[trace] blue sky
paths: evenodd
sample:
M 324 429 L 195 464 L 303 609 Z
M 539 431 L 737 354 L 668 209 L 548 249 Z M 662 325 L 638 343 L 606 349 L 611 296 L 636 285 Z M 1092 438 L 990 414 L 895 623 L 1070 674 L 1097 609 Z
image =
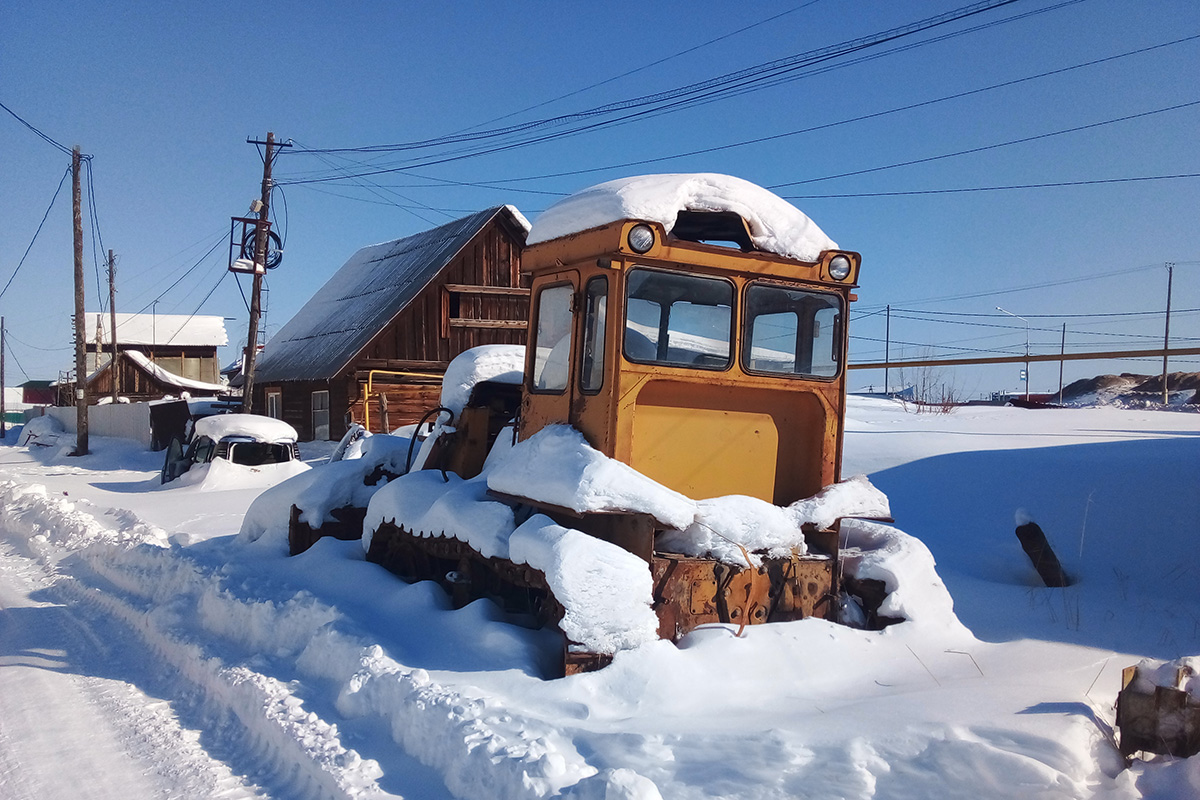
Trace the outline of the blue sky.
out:
M 894 306 L 892 357 L 1024 351 L 1024 323 L 995 315 L 997 304 L 1021 316 L 1162 312 L 1168 262 L 1176 262 L 1173 308 L 1200 309 L 1200 178 L 947 193 L 943 190 L 1200 174 L 1200 91 L 1200 38 L 1200 11 L 1194 0 L 1023 0 L 829 62 L 776 85 L 543 143 L 352 181 L 304 184 L 300 180 L 371 160 L 400 167 L 406 154 L 317 156 L 304 150 L 398 143 L 543 119 L 671 89 L 885 31 L 965 7 L 966 0 L 896 3 L 881 0 L 766 3 L 271 4 L 38 3 L 9 0 L 0 9 L 0 101 L 51 138 L 91 154 L 99 232 L 118 257 L 118 311 L 225 315 L 232 340 L 245 337 L 247 313 L 233 276 L 224 278 L 226 246 L 201 259 L 258 194 L 262 161 L 246 139 L 272 132 L 297 144 L 277 161 L 276 226 L 286 232 L 286 261 L 271 275 L 267 331 L 276 331 L 358 247 L 403 236 L 493 204 L 513 203 L 531 218 L 559 196 L 604 180 L 649 172 L 724 171 L 772 188 L 809 214 L 834 240 L 864 257 L 851 360 L 876 360 L 882 355 L 883 305 Z M 69 180 L 0 306 L 10 334 L 9 381 L 52 377 L 72 365 Z M 35 233 L 69 159 L 0 110 L 0 281 L 8 281 Z M 1158 315 L 1029 318 L 1034 351 L 1057 351 L 1060 325 L 1067 322 L 1069 349 L 1160 346 L 1163 318 Z M 948 376 L 961 395 L 1018 387 L 1019 365 L 961 369 Z M 1152 362 L 1068 363 L 1067 380 L 1100 372 L 1159 371 Z M 1172 340 L 1200 339 L 1200 312 L 1173 316 Z M 1058 365 L 1033 366 L 1032 389 L 1057 389 Z M 92 233 L 87 226 L 88 310 L 98 307 Z M 770 141 L 691 155 L 678 155 L 777 135 Z M 879 384 L 882 375 L 859 372 L 851 385 Z M 933 323 L 934 312 L 974 315 Z

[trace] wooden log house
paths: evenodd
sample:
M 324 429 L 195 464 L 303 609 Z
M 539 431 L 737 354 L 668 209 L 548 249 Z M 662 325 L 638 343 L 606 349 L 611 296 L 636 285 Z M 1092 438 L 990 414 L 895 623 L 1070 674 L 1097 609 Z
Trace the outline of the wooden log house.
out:
M 421 233 L 361 249 L 355 253 L 266 345 L 256 363 L 255 410 L 293 424 L 303 440 L 340 439 L 351 422 L 363 423 L 375 434 L 417 421 L 424 412 L 439 405 L 441 379 L 450 360 L 466 349 L 483 344 L 524 344 L 528 310 L 528 283 L 521 278 L 520 258 L 529 224 L 514 207 L 500 205 Z

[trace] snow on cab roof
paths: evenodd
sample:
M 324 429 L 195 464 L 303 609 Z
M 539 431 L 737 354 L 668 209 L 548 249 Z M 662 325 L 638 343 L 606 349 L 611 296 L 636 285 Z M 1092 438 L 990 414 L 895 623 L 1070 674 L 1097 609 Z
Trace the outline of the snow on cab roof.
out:
M 754 245 L 759 250 L 803 261 L 815 261 L 824 250 L 837 249 L 837 245 L 804 213 L 773 193 L 744 179 L 712 173 L 647 175 L 614 180 L 585 189 L 554 204 L 540 215 L 533 225 L 526 243 L 531 245 L 626 219 L 634 219 L 661 223 L 669 234 L 680 211 L 735 212 L 746 221 Z
M 233 413 L 204 417 L 195 422 L 195 432 L 196 436 L 206 436 L 217 442 L 228 436 L 243 436 L 264 442 L 283 442 L 296 441 L 298 437 L 296 430 L 289 424 L 278 419 L 252 414 Z

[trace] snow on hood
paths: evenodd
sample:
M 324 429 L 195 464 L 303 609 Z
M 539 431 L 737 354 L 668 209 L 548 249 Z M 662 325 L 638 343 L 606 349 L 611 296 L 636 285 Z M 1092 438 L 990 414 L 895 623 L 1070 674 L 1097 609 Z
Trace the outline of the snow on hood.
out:
M 295 442 L 298 438 L 297 432 L 290 424 L 274 418 L 251 414 L 234 413 L 204 417 L 196 421 L 194 430 L 197 436 L 206 436 L 217 442 L 227 436 L 244 436 L 258 441 L 269 442 Z
M 805 214 L 772 192 L 740 178 L 713 173 L 647 175 L 614 180 L 578 192 L 552 205 L 537 218 L 526 242 L 531 245 L 626 219 L 634 219 L 661 223 L 669 234 L 681 210 L 737 213 L 746 221 L 755 247 L 760 250 L 803 261 L 815 261 L 824 250 L 837 249 L 836 244 Z
M 519 386 L 523 379 L 525 351 L 524 345 L 484 345 L 465 350 L 450 362 L 443 378 L 441 397 L 441 405 L 453 411 L 456 418 L 465 406 L 475 385 L 485 381 L 492 381 Z

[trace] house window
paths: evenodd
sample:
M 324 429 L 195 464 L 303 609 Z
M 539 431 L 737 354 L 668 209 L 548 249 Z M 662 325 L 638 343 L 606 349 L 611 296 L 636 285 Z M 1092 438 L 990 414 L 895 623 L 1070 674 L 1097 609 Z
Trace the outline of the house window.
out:
M 312 396 L 312 440 L 326 440 L 330 439 L 329 392 L 325 391 L 313 391 Z
M 282 419 L 282 408 L 281 391 L 278 390 L 266 391 L 266 396 L 267 416 L 277 419 Z

